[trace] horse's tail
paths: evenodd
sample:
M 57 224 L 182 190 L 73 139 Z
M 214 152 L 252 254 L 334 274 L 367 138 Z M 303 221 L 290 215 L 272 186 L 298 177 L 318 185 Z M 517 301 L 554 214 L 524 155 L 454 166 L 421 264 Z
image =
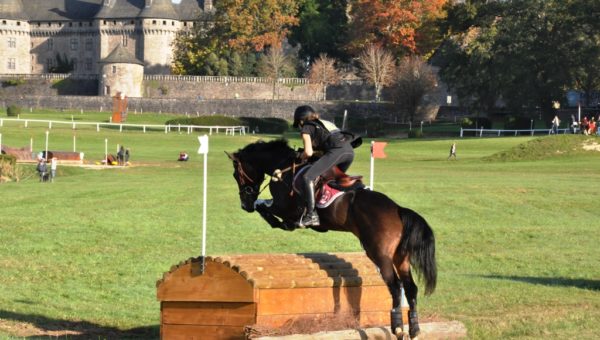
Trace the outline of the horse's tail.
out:
M 409 255 L 411 264 L 425 281 L 425 296 L 434 292 L 437 281 L 437 272 L 435 256 L 435 240 L 433 231 L 424 218 L 412 210 L 405 208 L 399 207 L 399 212 L 403 225 L 403 234 L 400 243 L 400 253 Z

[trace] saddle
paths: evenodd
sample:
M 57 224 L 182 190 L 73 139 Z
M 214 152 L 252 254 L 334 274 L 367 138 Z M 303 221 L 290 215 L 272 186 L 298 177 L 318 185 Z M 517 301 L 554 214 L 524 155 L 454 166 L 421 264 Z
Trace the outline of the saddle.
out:
M 346 192 L 365 188 L 365 186 L 362 182 L 362 176 L 349 176 L 336 166 L 335 166 L 323 174 L 317 182 L 315 189 L 315 197 L 316 207 L 320 208 L 324 208 L 330 205 L 337 198 L 344 194 Z M 306 165 L 297 172 L 293 180 L 293 188 L 296 193 L 301 193 L 302 183 L 302 173 L 310 167 Z

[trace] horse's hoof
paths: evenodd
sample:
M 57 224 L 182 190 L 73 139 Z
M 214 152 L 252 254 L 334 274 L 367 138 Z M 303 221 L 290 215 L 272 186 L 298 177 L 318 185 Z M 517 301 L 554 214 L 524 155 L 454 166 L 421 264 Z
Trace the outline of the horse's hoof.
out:
M 403 331 L 401 327 L 396 327 L 393 333 L 394 336 L 398 339 L 405 340 L 409 340 L 408 334 L 404 332 Z
M 421 333 L 420 330 L 417 330 L 413 332 L 410 332 L 410 338 L 408 339 L 414 339 L 412 340 L 418 339 L 418 337 L 420 334 Z

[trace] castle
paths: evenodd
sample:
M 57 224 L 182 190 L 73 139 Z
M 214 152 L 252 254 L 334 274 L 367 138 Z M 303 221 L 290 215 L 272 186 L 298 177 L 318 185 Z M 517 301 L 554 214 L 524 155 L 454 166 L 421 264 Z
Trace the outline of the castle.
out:
M 169 74 L 173 51 L 170 47 L 179 31 L 189 29 L 200 22 L 208 20 L 213 8 L 213 0 L 0 0 L 0 70 L 0 74 L 38 74 L 47 73 L 61 61 L 72 63 L 73 67 L 72 73 L 78 75 L 101 75 L 106 78 L 105 72 L 116 71 L 115 61 L 142 65 L 144 74 Z M 106 92 L 107 88 L 100 90 Z

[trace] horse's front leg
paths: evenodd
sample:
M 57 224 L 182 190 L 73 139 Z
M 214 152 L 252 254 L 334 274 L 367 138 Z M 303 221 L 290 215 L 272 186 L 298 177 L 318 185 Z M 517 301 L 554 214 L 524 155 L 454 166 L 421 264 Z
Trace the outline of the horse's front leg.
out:
M 272 210 L 273 204 L 273 200 L 265 200 L 259 199 L 254 203 L 255 209 L 268 224 L 273 228 L 277 228 L 289 231 L 293 230 L 294 228 L 283 222 L 278 218 L 275 215 Z

